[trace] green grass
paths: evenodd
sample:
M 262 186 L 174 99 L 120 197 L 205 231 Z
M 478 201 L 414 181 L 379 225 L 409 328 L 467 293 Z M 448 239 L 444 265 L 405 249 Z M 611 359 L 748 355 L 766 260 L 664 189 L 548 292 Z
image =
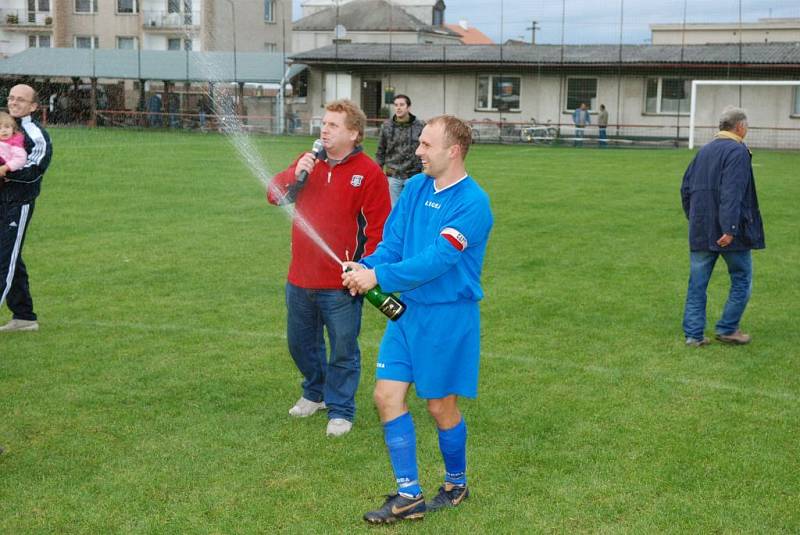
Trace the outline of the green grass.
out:
M 0 336 L 0 479 L 0 533 L 341 533 L 373 531 L 359 520 L 394 484 L 371 399 L 374 363 L 383 325 L 382 315 L 366 307 L 361 341 L 364 357 L 356 426 L 346 439 L 326 439 L 324 416 L 292 421 L 285 412 L 299 395 L 299 377 L 286 351 L 283 291 L 289 248 L 289 223 L 283 212 L 266 204 L 262 185 L 250 175 L 225 140 L 215 135 L 53 129 L 56 153 L 24 247 L 42 331 Z M 755 286 L 743 327 L 755 336 L 750 347 L 683 348 L 680 325 L 688 267 L 686 229 L 677 191 L 689 151 L 565 149 L 475 145 L 467 165 L 491 196 L 496 221 L 486 258 L 482 312 L 483 355 L 479 398 L 463 402 L 470 433 L 468 456 L 472 498 L 458 509 L 381 532 L 494 533 L 799 532 L 800 524 L 798 309 L 798 154 L 758 151 L 754 159 L 769 248 L 755 253 Z M 443 475 L 434 427 L 420 400 L 412 396 L 423 487 L 433 493 Z M 255 138 L 259 150 L 277 171 L 311 143 L 307 138 Z M 717 320 L 728 288 L 721 265 L 710 288 L 710 322 Z

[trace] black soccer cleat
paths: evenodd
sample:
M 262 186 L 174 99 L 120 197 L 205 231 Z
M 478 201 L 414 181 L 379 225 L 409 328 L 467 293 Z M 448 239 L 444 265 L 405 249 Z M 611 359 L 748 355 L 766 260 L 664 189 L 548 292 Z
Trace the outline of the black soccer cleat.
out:
M 368 512 L 364 514 L 364 520 L 372 524 L 390 524 L 402 520 L 415 520 L 422 519 L 426 511 L 426 506 L 424 498 L 421 494 L 413 498 L 407 498 L 399 494 L 387 495 L 384 505 L 380 509 Z
M 441 486 L 437 495 L 430 501 L 426 505 L 427 511 L 432 512 L 447 508 L 455 507 L 465 500 L 469 497 L 469 489 L 465 486 L 460 486 L 449 483 L 445 483 L 445 485 Z

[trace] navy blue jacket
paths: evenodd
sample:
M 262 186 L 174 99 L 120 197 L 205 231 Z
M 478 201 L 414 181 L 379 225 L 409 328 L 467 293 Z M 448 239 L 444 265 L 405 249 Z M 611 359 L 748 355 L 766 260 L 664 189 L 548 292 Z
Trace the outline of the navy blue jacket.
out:
M 703 147 L 698 153 L 685 172 L 681 188 L 683 208 L 689 223 L 689 243 L 691 251 L 739 251 L 753 249 L 761 249 L 765 247 L 763 224 L 759 208 L 751 162 L 752 155 L 745 144 L 726 138 L 717 138 Z M 735 237 L 725 249 L 715 243 L 724 233 Z
M 39 195 L 42 178 L 49 165 L 52 155 L 52 147 L 48 133 L 42 128 L 40 124 L 29 116 L 17 120 L 20 128 L 24 135 L 24 148 L 28 155 L 26 163 L 20 170 L 6 173 L 6 177 L 9 181 L 0 187 L 0 203 L 13 204 L 24 204 L 32 201 Z

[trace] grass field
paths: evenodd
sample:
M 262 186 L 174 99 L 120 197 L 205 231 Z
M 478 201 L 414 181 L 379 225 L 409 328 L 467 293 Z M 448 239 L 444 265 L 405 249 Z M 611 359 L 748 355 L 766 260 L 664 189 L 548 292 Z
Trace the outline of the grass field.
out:
M 262 184 L 250 176 L 227 141 L 215 135 L 53 129 L 55 153 L 24 248 L 41 327 L 39 332 L 0 335 L 0 483 L 0 533 L 347 533 L 375 531 L 361 522 L 363 512 L 380 504 L 394 485 L 371 395 L 375 357 L 384 322 L 380 314 L 366 306 L 361 344 L 364 355 L 356 425 L 347 438 L 326 439 L 324 415 L 296 421 L 285 413 L 299 395 L 299 377 L 286 350 L 283 292 L 289 249 L 289 220 L 265 202 Z M 800 154 L 758 151 L 754 161 L 769 248 L 754 254 L 755 285 L 743 328 L 755 336 L 751 346 L 685 349 L 679 330 L 689 262 L 678 189 L 689 151 L 560 149 L 483 145 L 472 148 L 467 167 L 491 195 L 496 223 L 485 265 L 480 397 L 463 403 L 470 432 L 468 459 L 472 498 L 461 508 L 382 531 L 404 533 L 767 533 L 800 531 L 800 374 L 798 201 Z M 433 425 L 420 400 L 412 398 L 423 488 L 435 492 L 443 472 Z M 311 144 L 307 138 L 256 138 L 256 144 L 274 171 Z M 709 321 L 718 319 L 728 286 L 721 265 L 710 290 Z

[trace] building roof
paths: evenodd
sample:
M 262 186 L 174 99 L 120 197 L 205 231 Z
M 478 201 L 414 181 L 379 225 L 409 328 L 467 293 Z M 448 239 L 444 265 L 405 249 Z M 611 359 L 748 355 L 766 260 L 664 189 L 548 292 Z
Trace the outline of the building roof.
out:
M 472 27 L 465 28 L 460 24 L 445 24 L 445 27 L 460 35 L 461 37 L 461 42 L 465 44 L 484 45 L 493 44 L 492 40 L 482 32 L 476 28 Z
M 259 83 L 280 83 L 286 71 L 283 55 L 278 53 L 237 52 L 236 57 L 236 73 L 234 69 L 233 54 L 228 52 L 197 52 L 141 50 L 52 48 L 30 48 L 0 61 L 0 75 L 47 77 L 65 77 L 191 81 L 205 81 L 209 82 L 232 81 Z M 300 72 L 305 67 L 300 64 L 300 69 L 290 73 L 290 77 Z
M 331 31 L 338 25 L 342 25 L 349 31 L 389 31 L 426 32 L 457 36 L 458 34 L 444 27 L 436 27 L 426 24 L 403 9 L 385 0 L 354 0 L 338 7 L 330 7 L 300 19 L 293 23 L 293 31 Z
M 302 63 L 317 64 L 345 63 L 356 64 L 378 64 L 382 63 L 407 64 L 434 64 L 446 62 L 450 64 L 554 65 L 567 64 L 604 65 L 635 64 L 693 64 L 698 65 L 735 63 L 773 65 L 795 65 L 800 67 L 800 43 L 753 43 L 744 45 L 732 44 L 690 45 L 682 47 L 678 45 L 544 45 L 526 46 L 398 44 L 343 44 L 329 46 L 293 55 L 291 59 Z

